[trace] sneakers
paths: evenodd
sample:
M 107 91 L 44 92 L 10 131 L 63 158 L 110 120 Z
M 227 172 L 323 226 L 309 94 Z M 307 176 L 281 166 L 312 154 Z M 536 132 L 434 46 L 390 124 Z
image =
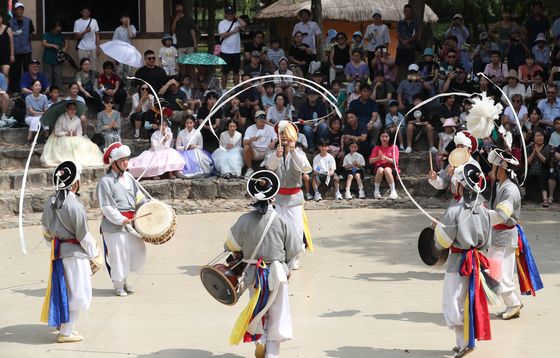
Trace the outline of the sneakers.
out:
M 342 200 L 343 198 L 341 193 L 337 191 L 335 194 L 336 201 L 337 200 Z
M 382 197 L 379 191 L 375 191 L 374 194 L 374 198 L 377 199 L 381 199 Z
M 391 191 L 390 196 L 389 194 L 389 199 L 398 199 L 399 197 L 396 191 Z
M 124 288 L 116 288 L 115 287 L 114 292 L 116 296 L 125 297 L 127 296 L 127 293 Z
M 403 152 L 408 153 L 406 154 L 412 153 L 413 149 L 412 151 L 412 147 L 407 147 L 405 151 Z
M 306 193 L 305 196 L 305 200 L 311 200 L 313 199 L 313 195 L 310 193 Z
M 352 195 L 350 191 L 349 190 L 345 192 L 345 199 L 349 199 L 348 200 L 352 199 Z
M 502 316 L 502 319 L 507 320 L 515 318 L 517 318 L 520 316 L 520 312 L 523 307 L 522 303 L 521 305 L 510 307 L 508 307 Z
M 404 146 L 400 145 L 399 147 L 399 151 L 401 152 L 405 151 L 405 150 Z
M 124 285 L 124 291 L 128 293 L 133 293 L 134 291 L 131 285 L 125 280 Z
M 57 336 L 57 343 L 66 343 L 79 342 L 83 340 L 83 337 L 80 335 L 73 333 L 69 336 L 65 336 L 65 335 L 59 333 Z
M 359 192 L 359 199 L 364 199 L 366 198 L 365 191 L 362 189 L 360 189 Z
M 436 154 L 438 153 L 438 149 L 432 146 L 430 149 L 430 151 L 432 154 Z
M 251 178 L 250 177 L 254 172 L 255 171 L 251 168 L 248 168 L 245 174 L 246 179 L 247 178 Z
M 322 197 L 320 193 L 318 192 L 316 192 L 314 196 L 314 200 L 318 202 L 318 201 L 322 200 Z

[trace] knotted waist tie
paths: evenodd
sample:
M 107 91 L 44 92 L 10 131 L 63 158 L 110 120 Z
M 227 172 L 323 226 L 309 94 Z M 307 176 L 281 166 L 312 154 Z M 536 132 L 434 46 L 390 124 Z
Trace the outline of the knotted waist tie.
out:
M 490 320 L 488 308 L 488 304 L 482 281 L 481 275 L 483 270 L 489 269 L 490 265 L 486 256 L 475 248 L 467 249 L 461 249 L 454 247 L 450 247 L 451 253 L 461 253 L 462 257 L 459 271 L 460 275 L 469 278 L 469 283 L 464 305 L 464 337 L 469 347 L 475 347 L 475 340 L 491 340 L 491 335 Z
M 297 188 L 280 188 L 278 192 L 279 194 L 284 195 L 292 195 L 296 194 L 301 191 L 301 188 L 299 187 L 295 187 Z

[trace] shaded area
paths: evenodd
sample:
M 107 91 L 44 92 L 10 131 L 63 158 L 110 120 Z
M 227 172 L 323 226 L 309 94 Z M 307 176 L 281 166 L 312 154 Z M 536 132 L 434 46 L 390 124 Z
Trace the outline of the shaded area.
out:
M 344 310 L 342 311 L 334 311 L 322 314 L 320 317 L 351 317 L 361 312 L 360 310 Z
M 200 272 L 200 265 L 190 265 L 186 266 L 182 266 L 176 267 L 180 270 L 185 272 L 180 272 L 183 274 L 184 274 L 195 277 L 195 276 L 199 276 Z
M 343 346 L 338 348 L 335 350 L 331 350 L 325 351 L 328 357 L 352 358 L 391 357 L 389 358 L 410 357 L 424 357 L 428 358 L 441 357 L 452 357 L 451 351 L 433 350 L 397 349 L 398 348 L 391 349 L 350 346 Z
M 136 357 L 141 358 L 156 358 L 177 358 L 181 357 L 182 358 L 186 357 L 191 358 L 243 358 L 245 357 L 229 353 L 221 354 L 215 354 L 209 351 L 194 349 L 167 349 L 154 352 L 148 354 L 136 355 Z
M 17 325 L 0 328 L 0 342 L 34 345 L 44 345 L 56 343 L 56 335 L 52 333 L 55 331 L 55 327 L 50 327 L 45 324 L 23 324 L 21 325 Z
M 432 272 L 410 271 L 400 273 L 362 273 L 355 275 L 353 279 L 359 280 L 372 281 L 406 281 L 414 279 L 416 280 L 431 281 L 442 281 L 444 277 L 444 272 Z
M 45 295 L 46 288 L 40 288 L 36 289 L 25 289 L 13 290 L 14 293 L 22 294 L 26 296 L 35 297 L 44 297 Z M 92 296 L 95 297 L 109 297 L 114 296 L 114 290 L 112 289 L 101 289 L 93 288 L 92 291 Z
M 367 317 L 373 317 L 380 320 L 391 320 L 408 322 L 425 323 L 431 323 L 436 325 L 445 327 L 446 325 L 442 313 L 418 312 L 401 312 L 403 313 L 389 314 L 374 314 Z

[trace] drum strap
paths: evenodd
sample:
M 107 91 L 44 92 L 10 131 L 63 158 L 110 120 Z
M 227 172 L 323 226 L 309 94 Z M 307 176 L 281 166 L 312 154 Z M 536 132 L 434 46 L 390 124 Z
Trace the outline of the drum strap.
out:
M 257 244 L 249 260 L 243 260 L 243 262 L 250 264 L 256 264 L 258 260 L 255 260 L 257 253 L 265 238 L 277 214 L 277 213 L 274 209 L 267 223 L 258 243 Z

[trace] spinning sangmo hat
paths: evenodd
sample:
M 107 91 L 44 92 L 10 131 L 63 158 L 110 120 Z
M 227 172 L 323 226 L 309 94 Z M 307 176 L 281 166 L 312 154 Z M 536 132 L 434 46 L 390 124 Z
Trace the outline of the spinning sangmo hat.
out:
M 274 129 L 277 135 L 281 134 L 279 133 L 284 133 L 288 140 L 290 141 L 297 142 L 298 140 L 298 136 L 299 132 L 298 127 L 291 122 L 286 120 L 282 120 L 275 124 Z
M 500 166 L 506 169 L 510 169 L 519 165 L 519 162 L 513 155 L 502 149 L 496 148 L 489 153 L 488 158 L 489 163 L 498 166 Z
M 262 170 L 256 172 L 251 175 L 247 182 L 247 191 L 250 196 L 259 201 L 266 201 L 273 198 L 279 190 L 280 186 L 280 181 L 278 177 L 274 172 L 266 170 Z
M 481 168 L 478 163 L 473 161 L 469 161 L 469 162 L 461 166 L 457 167 L 454 171 L 452 179 L 451 178 L 452 186 L 456 188 L 459 183 L 467 190 L 474 193 L 480 193 L 484 191 L 486 187 L 486 182 L 484 174 Z M 456 189 L 453 193 L 457 193 Z
M 82 171 L 81 165 L 75 163 L 71 161 L 65 161 L 58 165 L 53 173 L 53 183 L 57 191 L 71 188 L 73 184 L 80 180 L 80 176 Z
M 130 147 L 119 142 L 116 142 L 111 144 L 108 148 L 106 148 L 103 156 L 103 160 L 105 164 L 111 164 L 115 161 L 123 158 L 130 157 L 131 153 Z

